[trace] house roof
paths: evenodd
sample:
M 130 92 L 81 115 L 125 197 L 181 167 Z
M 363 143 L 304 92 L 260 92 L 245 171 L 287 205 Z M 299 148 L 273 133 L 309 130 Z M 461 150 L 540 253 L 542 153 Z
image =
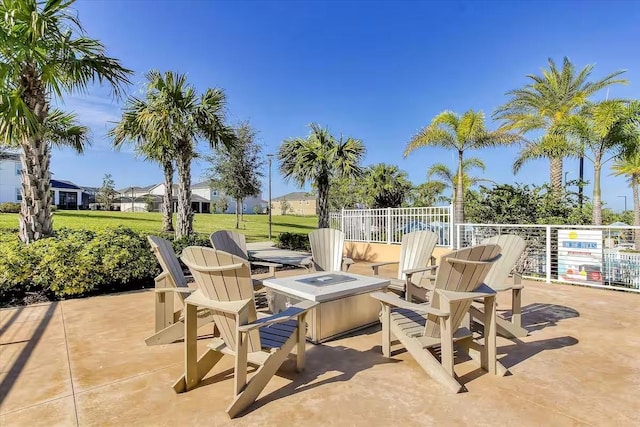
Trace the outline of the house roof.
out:
M 18 153 L 6 152 L 0 151 L 0 160 L 7 160 L 18 161 L 20 160 L 20 156 Z
M 211 188 L 211 182 L 209 181 L 204 181 L 202 182 L 196 183 L 191 185 L 191 188 L 194 189 L 207 189 Z
M 131 186 L 116 190 L 119 193 L 127 193 L 132 191 L 137 192 L 148 192 L 152 189 L 158 185 L 159 184 L 153 184 L 151 185 L 142 187 L 136 186 Z
M 52 178 L 51 182 L 51 186 L 52 188 L 65 189 L 69 189 L 82 190 L 82 188 L 73 183 L 73 182 L 65 180 L 53 180 Z
M 307 192 L 292 192 L 272 199 L 272 201 L 283 201 L 281 200 L 294 201 L 316 200 L 317 197 Z

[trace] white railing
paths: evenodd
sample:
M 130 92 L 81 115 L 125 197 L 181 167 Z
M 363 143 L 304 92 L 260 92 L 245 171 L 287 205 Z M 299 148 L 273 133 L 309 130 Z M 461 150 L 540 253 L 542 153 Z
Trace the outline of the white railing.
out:
M 502 234 L 515 234 L 523 237 L 528 245 L 516 268 L 524 277 L 544 280 L 548 283 L 561 282 L 631 291 L 640 292 L 640 252 L 634 252 L 635 248 L 633 241 L 634 232 L 640 232 L 640 227 L 626 226 L 530 225 L 512 224 L 456 224 L 456 247 L 461 248 L 475 245 L 487 238 Z M 580 249 L 580 234 L 595 236 L 598 241 L 591 240 L 591 246 L 585 245 L 590 249 Z M 563 243 L 572 241 L 563 238 L 573 233 L 576 245 Z M 562 248 L 558 245 L 562 241 Z
M 442 206 L 440 207 L 423 207 L 344 210 L 330 214 L 330 227 L 342 230 L 345 234 L 345 239 L 351 241 L 377 243 L 396 244 L 401 242 L 403 234 L 420 230 L 429 230 L 434 232 L 439 236 L 438 246 L 451 246 L 453 239 L 453 227 L 451 227 L 452 206 Z

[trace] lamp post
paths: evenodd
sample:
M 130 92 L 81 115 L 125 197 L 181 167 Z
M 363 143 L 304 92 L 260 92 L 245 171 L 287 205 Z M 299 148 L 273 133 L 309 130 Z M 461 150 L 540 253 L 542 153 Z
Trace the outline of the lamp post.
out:
M 620 195 L 616 197 L 620 197 L 624 198 L 624 210 L 626 213 L 627 209 L 627 196 L 625 195 Z
M 132 184 L 131 189 L 132 196 L 131 207 L 131 212 L 134 212 L 134 188 Z
M 571 171 L 568 171 L 564 172 L 564 184 L 566 187 L 567 181 L 567 175 L 571 173 Z
M 270 241 L 272 238 L 272 203 L 271 180 L 271 176 L 272 162 L 273 154 L 267 154 L 269 171 L 268 180 L 268 196 L 269 200 L 268 211 L 268 235 Z

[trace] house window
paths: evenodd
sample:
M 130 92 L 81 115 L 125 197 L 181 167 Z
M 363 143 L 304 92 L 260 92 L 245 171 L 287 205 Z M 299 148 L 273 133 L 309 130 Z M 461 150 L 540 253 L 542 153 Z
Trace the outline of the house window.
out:
M 21 175 L 22 173 L 22 167 L 20 163 L 16 163 L 15 165 L 15 169 L 16 175 Z
M 22 200 L 22 195 L 21 190 L 20 188 L 16 188 L 16 200 L 17 202 L 21 202 Z
M 305 201 L 305 203 L 308 207 L 309 204 L 309 201 L 307 201 L 309 200 Z
M 219 195 L 216 193 L 218 192 L 214 190 L 213 192 L 212 190 L 212 195 L 215 196 Z

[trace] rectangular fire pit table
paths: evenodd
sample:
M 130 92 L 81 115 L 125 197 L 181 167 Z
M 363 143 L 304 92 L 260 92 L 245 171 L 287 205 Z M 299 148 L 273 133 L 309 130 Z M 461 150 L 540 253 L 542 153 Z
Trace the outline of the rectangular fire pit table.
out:
M 381 309 L 380 303 L 368 295 L 372 292 L 386 290 L 390 280 L 382 278 L 366 276 L 344 272 L 318 272 L 309 274 L 275 279 L 264 279 L 263 284 L 267 289 L 267 298 L 271 312 L 276 314 L 303 300 L 320 302 L 307 316 L 308 327 L 307 332 L 307 339 L 316 344 L 371 325 L 379 321 L 378 317 Z

